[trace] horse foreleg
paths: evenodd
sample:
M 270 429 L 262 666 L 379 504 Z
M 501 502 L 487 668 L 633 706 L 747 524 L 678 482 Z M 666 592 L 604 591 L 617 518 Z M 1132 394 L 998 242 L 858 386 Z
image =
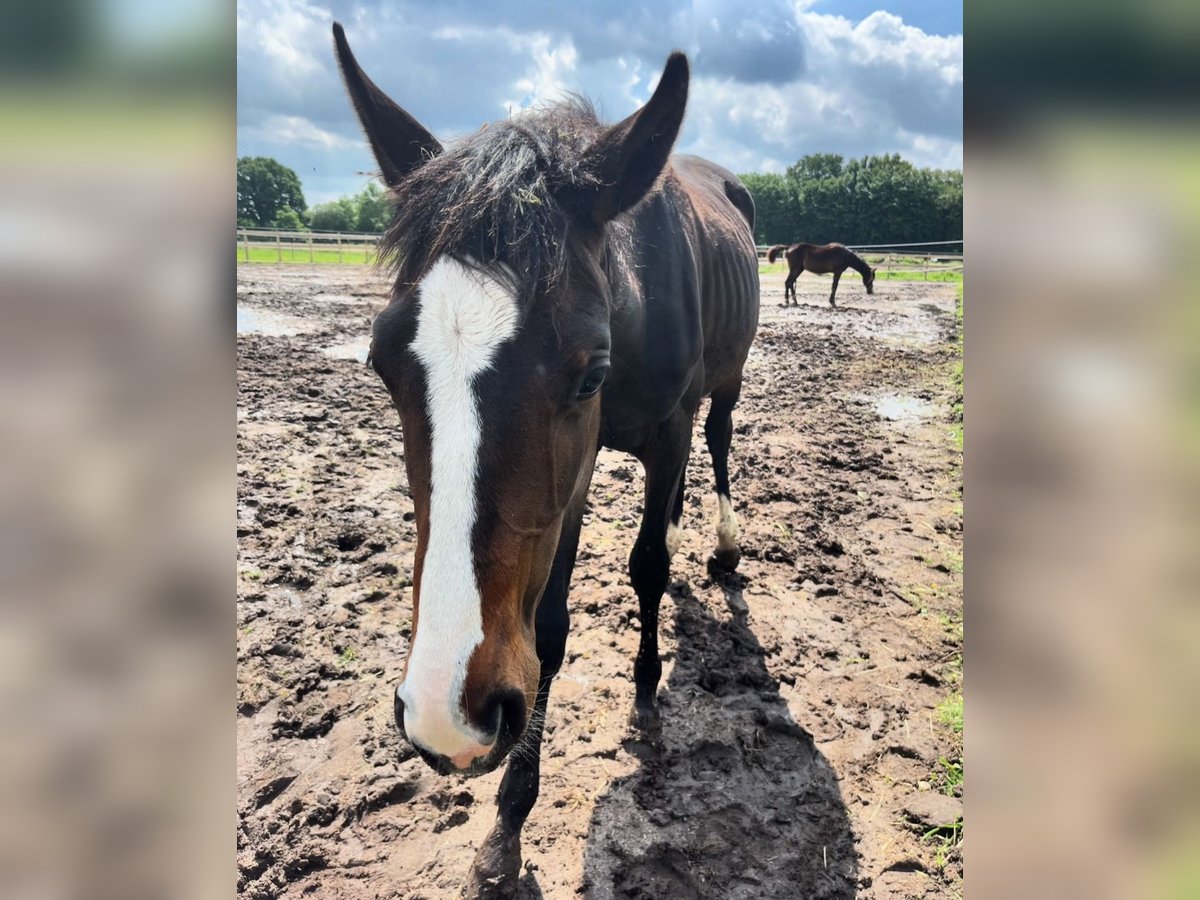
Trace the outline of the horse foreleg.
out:
M 718 516 L 716 528 L 717 546 L 712 559 L 719 567 L 728 571 L 735 569 L 740 560 L 740 549 L 738 543 L 739 530 L 730 495 L 728 467 L 728 456 L 732 438 L 732 411 L 740 395 L 740 382 L 730 390 L 720 390 L 714 391 L 705 425 L 705 437 L 713 465 L 718 503 Z
M 477 851 L 465 895 L 470 898 L 504 898 L 516 896 L 521 866 L 520 832 L 538 796 L 540 777 L 540 748 L 550 686 L 563 661 L 569 625 L 567 598 L 577 550 L 587 491 L 585 486 L 564 516 L 563 530 L 544 593 L 535 617 L 536 647 L 540 663 L 539 689 L 526 731 L 512 753 L 497 795 L 498 812 L 494 826 Z
M 830 306 L 836 308 L 835 299 L 835 295 L 842 272 L 833 272 L 833 279 L 832 288 L 829 300 Z
M 631 724 L 650 737 L 657 737 L 660 729 L 660 717 L 656 704 L 656 693 L 661 674 L 658 640 L 659 606 L 668 582 L 670 557 L 666 540 L 668 518 L 688 457 L 693 417 L 679 410 L 660 426 L 655 436 L 640 455 L 646 472 L 645 495 L 643 517 L 638 536 L 629 558 L 630 579 L 638 598 L 641 625 L 640 644 L 634 667 L 635 703 L 630 718 Z
M 540 746 L 550 682 L 554 676 L 543 675 L 530 723 L 517 751 L 509 760 L 497 797 L 498 812 L 495 823 L 476 853 L 471 870 L 465 896 L 474 900 L 486 898 L 509 898 L 516 896 L 521 867 L 520 831 L 538 796 L 540 777 Z
M 791 296 L 793 305 L 798 305 L 796 298 L 795 284 L 800 272 L 790 272 L 785 282 L 785 301 L 783 305 L 786 309 L 788 305 L 788 297 Z

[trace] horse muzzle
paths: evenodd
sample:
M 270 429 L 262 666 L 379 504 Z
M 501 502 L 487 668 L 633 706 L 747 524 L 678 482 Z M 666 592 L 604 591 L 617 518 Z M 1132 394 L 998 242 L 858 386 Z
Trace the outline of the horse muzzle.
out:
M 441 753 L 424 746 L 418 738 L 410 734 L 405 722 L 406 708 L 398 690 L 394 698 L 394 716 L 399 731 L 426 764 L 440 775 L 458 775 L 466 777 L 475 777 L 495 770 L 525 733 L 527 722 L 525 694 L 513 689 L 501 689 L 492 693 L 482 707 L 480 718 L 488 727 L 479 729 L 489 736 L 483 740 L 466 740 L 461 750 L 451 753 Z

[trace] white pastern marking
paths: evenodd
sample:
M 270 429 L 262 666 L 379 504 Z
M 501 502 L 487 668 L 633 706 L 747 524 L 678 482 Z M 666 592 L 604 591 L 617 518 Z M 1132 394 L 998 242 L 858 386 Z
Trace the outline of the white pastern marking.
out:
M 684 539 L 684 530 L 672 522 L 668 523 L 666 538 L 666 546 L 670 558 L 674 557 L 678 551 Z
M 432 487 L 428 538 L 423 568 L 418 626 L 400 699 L 406 702 L 405 727 L 410 737 L 429 750 L 452 757 L 481 738 L 465 721 L 461 711 L 461 698 L 469 657 L 483 639 L 481 597 L 475 573 L 470 539 L 476 519 L 476 483 L 481 426 L 474 379 L 490 366 L 498 349 L 516 333 L 519 312 L 514 296 L 493 278 L 445 257 L 434 264 L 421 283 L 417 331 L 410 348 L 425 369 L 428 416 L 431 427 Z
M 737 550 L 739 530 L 738 521 L 729 497 L 718 494 L 719 508 L 716 528 L 718 541 L 718 549 L 722 551 Z

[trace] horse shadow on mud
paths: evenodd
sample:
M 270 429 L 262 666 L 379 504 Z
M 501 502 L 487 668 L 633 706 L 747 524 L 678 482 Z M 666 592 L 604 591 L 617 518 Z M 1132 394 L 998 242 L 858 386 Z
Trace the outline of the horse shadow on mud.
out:
M 660 694 L 663 716 L 662 738 L 652 744 L 634 741 L 628 747 L 643 760 L 639 770 L 613 783 L 597 802 L 591 819 L 584 866 L 584 896 L 598 900 L 610 898 L 846 898 L 856 896 L 857 862 L 854 840 L 835 774 L 806 731 L 793 721 L 776 681 L 767 671 L 764 650 L 747 624 L 747 607 L 741 593 L 747 580 L 736 574 L 717 577 L 729 609 L 716 616 L 682 581 L 672 584 L 678 653 L 666 692 Z

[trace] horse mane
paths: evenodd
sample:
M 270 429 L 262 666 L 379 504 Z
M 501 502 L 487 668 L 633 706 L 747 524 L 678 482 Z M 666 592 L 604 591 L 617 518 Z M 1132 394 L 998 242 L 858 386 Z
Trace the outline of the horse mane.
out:
M 527 111 L 505 121 L 488 124 L 421 165 L 390 192 L 396 215 L 380 243 L 380 260 L 399 286 L 416 284 L 436 260 L 447 255 L 462 263 L 486 270 L 512 287 L 523 310 L 533 299 L 522 295 L 521 285 L 552 283 L 562 274 L 567 260 L 566 235 L 570 218 L 554 195 L 564 186 L 586 187 L 596 185 L 596 176 L 580 163 L 587 148 L 604 130 L 590 102 L 575 94 L 565 101 Z

